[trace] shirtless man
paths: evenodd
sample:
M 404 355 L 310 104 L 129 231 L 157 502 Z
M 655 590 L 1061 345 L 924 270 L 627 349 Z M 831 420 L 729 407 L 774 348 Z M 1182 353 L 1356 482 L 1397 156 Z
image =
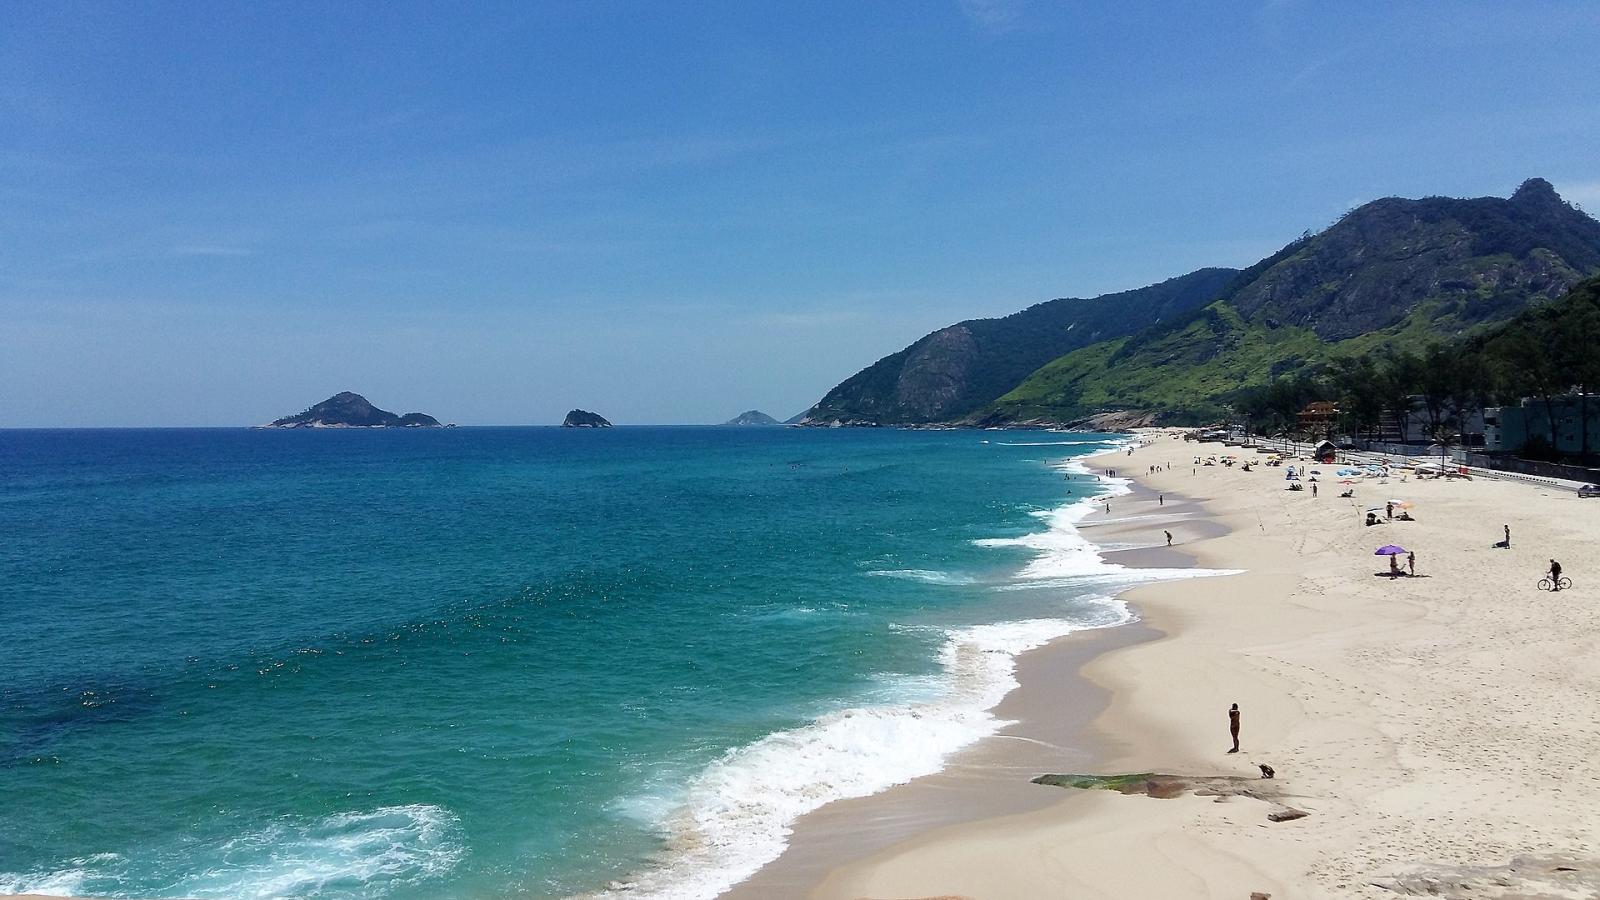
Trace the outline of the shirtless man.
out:
M 1231 754 L 1239 752 L 1240 712 L 1237 702 L 1231 705 L 1229 712 L 1229 728 L 1232 739 L 1232 748 L 1227 752 Z

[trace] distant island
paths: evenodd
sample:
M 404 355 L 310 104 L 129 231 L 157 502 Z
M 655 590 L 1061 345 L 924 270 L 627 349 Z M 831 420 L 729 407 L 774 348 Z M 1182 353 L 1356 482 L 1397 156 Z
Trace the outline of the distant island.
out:
M 739 426 L 765 426 L 782 424 L 776 418 L 758 410 L 749 410 L 724 423 L 724 425 Z
M 612 423 L 603 417 L 595 413 L 580 409 L 573 409 L 566 415 L 561 427 L 568 428 L 607 428 L 612 427 Z
M 433 428 L 444 427 L 432 416 L 414 412 L 400 415 L 375 407 L 362 396 L 345 390 L 315 405 L 301 413 L 279 419 L 258 427 L 282 429 L 303 428 Z

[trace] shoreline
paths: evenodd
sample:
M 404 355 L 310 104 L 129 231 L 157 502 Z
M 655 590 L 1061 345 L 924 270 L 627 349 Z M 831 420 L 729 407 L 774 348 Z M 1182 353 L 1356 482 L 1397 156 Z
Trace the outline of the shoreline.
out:
M 1018 684 L 991 712 L 1010 724 L 951 756 L 939 772 L 921 776 L 868 796 L 835 801 L 796 820 L 782 856 L 717 896 L 721 900 L 755 900 L 811 894 L 830 881 L 835 872 L 930 832 L 1006 816 L 1052 809 L 1064 801 L 1061 792 L 1031 784 L 1031 778 L 1048 771 L 1089 771 L 1111 755 L 1115 742 L 1096 732 L 1093 724 L 1112 704 L 1113 692 L 1083 676 L 1082 669 L 1106 655 L 1169 637 L 1129 601 L 1129 595 L 1156 584 L 1185 584 L 1211 576 L 1197 574 L 1166 582 L 1148 581 L 1114 591 L 1113 598 L 1131 607 L 1135 617 L 1119 625 L 1074 631 L 1017 655 L 1015 677 Z M 1189 545 L 1227 532 L 1202 504 L 1169 490 L 1166 505 L 1156 506 L 1158 493 L 1119 471 L 1125 493 L 1112 495 L 1113 514 L 1107 519 L 1092 511 L 1073 524 L 1079 535 L 1093 544 L 1100 559 L 1132 569 L 1205 569 Z M 1127 444 L 1070 461 L 1104 476 L 1106 460 L 1126 459 Z M 1167 527 L 1180 539 L 1173 548 L 1149 545 Z
M 1296 821 L 1270 822 L 1274 804 L 1247 795 L 1148 797 L 1058 787 L 1055 805 L 927 831 L 864 859 L 844 861 L 805 894 L 813 898 L 1211 897 L 1384 898 L 1412 894 L 1460 898 L 1600 896 L 1600 764 L 1593 753 L 1600 716 L 1600 593 L 1591 584 L 1553 595 L 1533 589 L 1546 557 L 1585 561 L 1600 533 L 1600 506 L 1559 491 L 1503 481 L 1412 480 L 1402 475 L 1352 484 L 1354 499 L 1341 498 L 1333 466 L 1323 466 L 1322 495 L 1284 490 L 1283 470 L 1190 466 L 1191 457 L 1229 454 L 1261 460 L 1253 451 L 1160 438 L 1117 467 L 1181 462 L 1170 471 L 1132 478 L 1153 489 L 1188 492 L 1230 531 L 1185 548 L 1203 565 L 1244 571 L 1221 582 L 1189 581 L 1142 585 L 1122 595 L 1163 638 L 1110 650 L 1086 662 L 1081 674 L 1111 698 L 1087 730 L 1100 752 L 1088 772 L 1236 776 L 1252 790 L 1310 814 Z M 1372 546 L 1400 542 L 1417 553 L 1419 578 L 1390 578 Z M 1394 498 L 1417 501 L 1415 521 L 1362 525 L 1362 509 Z M 1227 754 L 1226 709 L 1234 701 L 1243 709 L 1242 753 Z M 1495 549 L 1504 522 L 1518 537 L 1512 548 Z M 1255 763 L 1274 765 L 1277 779 L 1261 781 Z

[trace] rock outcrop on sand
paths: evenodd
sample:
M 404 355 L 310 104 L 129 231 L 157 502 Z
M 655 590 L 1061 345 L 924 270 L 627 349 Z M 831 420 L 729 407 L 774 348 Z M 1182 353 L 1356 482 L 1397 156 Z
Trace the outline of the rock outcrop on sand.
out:
M 442 427 L 440 422 L 432 416 L 414 412 L 401 415 L 375 407 L 362 396 L 345 390 L 315 405 L 301 413 L 279 419 L 259 427 L 284 429 L 301 428 L 386 428 L 390 427 L 431 428 Z
M 607 428 L 612 427 L 612 423 L 603 417 L 595 413 L 580 409 L 573 409 L 566 415 L 561 427 L 568 428 Z

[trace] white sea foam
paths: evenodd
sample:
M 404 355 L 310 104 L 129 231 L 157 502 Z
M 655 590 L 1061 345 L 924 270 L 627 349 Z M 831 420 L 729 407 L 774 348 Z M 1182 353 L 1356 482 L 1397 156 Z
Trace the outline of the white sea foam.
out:
M 909 679 L 908 692 L 928 696 L 918 702 L 860 706 L 825 715 L 804 726 L 771 735 L 728 752 L 691 780 L 683 804 L 661 824 L 670 842 L 658 865 L 595 896 L 604 897 L 711 898 L 746 878 L 782 853 L 794 819 L 833 800 L 864 796 L 939 770 L 950 755 L 1008 724 L 989 712 L 1015 686 L 1015 656 L 1072 631 L 1122 624 L 1131 618 L 1123 605 L 1107 597 L 1085 603 L 1086 616 L 1074 620 L 1042 618 L 948 630 L 939 654 L 942 676 L 932 690 L 925 678 Z
M 1013 583 L 995 589 L 1070 588 L 1075 603 L 1074 618 L 1039 618 L 947 630 L 939 654 L 942 674 L 932 683 L 925 677 L 906 680 L 900 700 L 864 705 L 824 715 L 801 727 L 771 735 L 728 752 L 690 780 L 682 803 L 660 823 L 669 843 L 657 865 L 592 897 L 685 900 L 711 899 L 781 855 L 795 819 L 834 800 L 868 795 L 941 769 L 950 755 L 1007 725 L 990 711 L 1017 685 L 1014 675 L 1016 655 L 1074 631 L 1125 624 L 1135 616 L 1112 592 L 1142 582 L 1226 573 L 1194 569 L 1133 569 L 1106 561 L 1075 526 L 1104 499 L 1130 493 L 1126 479 L 1100 478 L 1100 495 L 1031 514 L 1045 522 L 1042 531 L 1014 538 L 981 539 L 973 542 L 984 547 L 1023 547 L 1035 552 Z M 928 570 L 883 570 L 869 574 L 946 584 L 949 574 Z M 1090 474 L 1081 464 L 1069 460 L 1054 467 L 1077 476 Z M 919 632 L 933 625 L 890 625 L 895 632 Z
M 56 896 L 78 895 L 93 877 L 116 869 L 122 858 L 110 852 L 72 859 L 57 869 L 28 872 L 0 872 L 0 894 L 36 894 Z
M 465 851 L 456 817 L 440 807 L 420 804 L 337 814 L 311 820 L 284 820 L 209 846 L 186 845 L 178 851 L 152 851 L 150 859 L 127 858 L 109 853 L 72 861 L 55 871 L 0 874 L 0 893 L 36 893 L 63 894 L 121 892 L 118 886 L 133 870 L 169 872 L 181 866 L 194 866 L 197 871 L 150 893 L 201 898 L 274 898 L 357 891 L 378 883 L 413 884 L 446 873 L 458 863 Z
M 1102 440 L 1063 440 L 1059 441 L 1010 442 L 995 441 L 994 446 L 1021 446 L 1026 447 L 1049 446 L 1080 446 L 1107 443 L 1109 442 Z
M 951 573 L 934 570 L 916 569 L 903 569 L 899 570 L 883 570 L 869 571 L 867 575 L 915 581 L 928 584 L 953 585 L 967 585 L 975 583 L 975 579 L 971 576 Z

